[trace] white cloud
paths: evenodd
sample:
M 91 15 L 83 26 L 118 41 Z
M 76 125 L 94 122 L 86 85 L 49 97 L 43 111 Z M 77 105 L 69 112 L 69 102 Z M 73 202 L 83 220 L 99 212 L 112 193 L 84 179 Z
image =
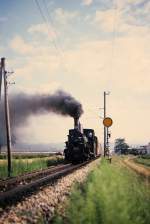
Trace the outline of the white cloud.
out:
M 38 88 L 34 86 L 25 86 L 21 85 L 17 86 L 18 87 L 12 90 L 9 91 L 12 91 L 14 94 L 14 92 L 18 93 L 20 92 L 24 92 L 30 94 L 37 94 L 35 93 L 41 94 L 45 94 L 49 93 L 50 94 L 54 92 L 59 89 L 63 89 L 62 88 L 59 82 L 52 81 L 46 84 L 38 84 Z M 18 72 L 17 70 L 17 74 L 18 76 Z
M 150 15 L 149 13 L 150 3 L 145 4 L 144 7 L 140 8 L 141 7 L 136 7 L 134 11 L 130 9 L 129 4 L 125 4 L 121 6 L 121 2 L 115 7 L 114 5 L 112 9 L 102 10 L 97 10 L 93 18 L 91 18 L 91 22 L 90 23 L 96 28 L 107 33 L 114 33 L 115 36 L 121 35 L 128 36 L 141 36 L 145 35 L 150 34 L 149 21 L 150 23 Z
M 51 43 L 49 39 L 45 39 L 45 41 L 44 42 L 40 42 L 44 39 L 39 38 L 37 35 L 35 36 L 31 39 L 27 41 L 22 36 L 18 35 L 17 35 L 10 41 L 9 45 L 11 49 L 17 53 L 21 54 L 29 58 L 32 55 L 34 55 L 40 58 L 40 60 L 41 60 L 43 56 L 43 62 L 45 59 L 45 55 L 47 56 L 56 55 L 56 53 L 58 53 L 54 47 L 54 44 L 52 40 Z
M 108 9 L 110 10 L 106 10 L 102 11 L 102 10 L 97 11 L 99 10 L 96 11 L 94 19 L 92 23 L 106 32 L 113 32 L 115 28 L 115 27 L 117 24 L 121 24 L 122 20 L 121 15 L 119 11 L 116 11 L 116 9 Z
M 149 54 L 150 49 L 148 46 L 149 41 L 149 37 L 145 38 L 146 37 L 128 37 L 120 37 L 115 40 L 115 45 L 113 46 L 111 41 L 100 41 L 86 42 L 79 46 L 78 49 L 72 51 L 68 51 L 65 56 L 69 66 L 69 70 L 82 77 L 89 78 L 93 77 L 95 79 L 100 80 L 100 82 L 105 84 L 110 78 L 112 85 L 119 86 L 126 89 L 130 88 L 134 91 L 142 92 L 143 91 L 149 91 L 150 76 L 148 74 L 150 73 L 150 69 L 148 64 L 150 63 L 150 58 L 149 60 L 150 52 Z M 112 46 L 114 49 L 114 53 L 112 56 Z M 111 71 L 111 62 L 113 67 L 113 71 Z M 142 87 L 140 84 L 142 81 L 144 84 Z M 104 74 L 100 78 L 100 73 Z
M 28 30 L 28 32 L 32 34 L 37 34 L 35 35 L 40 34 L 41 34 L 54 38 L 56 37 L 56 33 L 54 31 L 53 27 L 50 26 L 45 24 L 35 24 L 31 26 L 30 26 Z
M 37 83 L 40 78 L 41 82 L 39 85 L 38 83 L 38 89 L 44 91 L 44 87 L 43 83 L 45 82 L 45 90 L 48 90 L 49 82 L 50 83 L 52 83 L 51 88 L 49 88 L 51 90 L 55 89 L 61 85 L 59 84 L 58 86 L 58 82 L 54 81 L 52 77 L 57 73 L 60 68 L 61 59 L 59 55 L 55 53 L 57 52 L 56 51 L 53 46 L 50 46 L 49 43 L 45 44 L 43 44 L 39 41 L 35 41 L 34 39 L 29 41 L 25 41 L 21 36 L 16 36 L 10 41 L 9 45 L 10 47 L 14 52 L 19 54 L 19 56 L 16 56 L 16 59 L 10 60 L 9 64 L 10 62 L 11 67 L 15 68 L 15 72 L 14 77 L 16 81 L 16 83 L 24 82 L 26 84 L 22 85 L 21 83 L 21 89 L 24 85 L 24 89 L 28 88 L 29 89 L 33 88 L 33 89 L 37 88 Z M 17 84 L 16 87 L 17 89 Z
M 60 23 L 64 25 L 65 25 L 69 22 L 70 22 L 75 18 L 78 16 L 78 12 L 76 11 L 70 12 L 61 8 L 57 8 L 54 13 L 55 19 L 55 21 Z
M 138 5 L 142 3 L 143 3 L 144 0 L 114 0 L 114 4 L 116 7 L 116 8 L 120 10 L 121 9 L 129 8 L 129 7 L 134 5 Z
M 47 35 L 48 35 L 48 28 L 46 24 L 35 24 L 31 26 L 30 26 L 28 30 L 29 33 L 41 33 Z
M 82 4 L 85 5 L 86 5 L 88 6 L 92 4 L 93 0 L 82 0 Z
M 33 86 L 33 89 L 37 79 L 38 82 L 38 79 L 42 79 L 41 83 L 45 82 L 46 83 L 51 81 L 51 77 L 52 77 L 55 75 L 59 68 L 60 63 L 60 59 L 56 56 L 50 55 L 48 55 L 49 51 L 45 52 L 46 53 L 41 55 L 36 55 L 37 50 L 35 53 L 31 55 L 29 55 L 28 59 L 20 66 L 17 68 L 16 69 L 16 74 L 17 74 L 22 77 L 25 81 L 29 81 L 31 82 L 31 86 Z
M 111 42 L 107 41 L 83 41 L 77 48 L 71 51 L 66 52 L 65 57 L 66 60 L 69 67 L 69 71 L 73 71 L 71 72 L 77 74 L 80 76 L 85 78 L 89 78 L 92 76 L 96 78 L 97 76 L 97 79 L 99 75 L 101 70 L 103 70 L 104 67 L 107 63 L 111 55 Z M 104 80 L 103 77 L 101 81 Z
M 120 11 L 124 17 L 125 21 L 130 25 L 142 26 L 146 26 L 149 27 L 150 21 L 150 1 L 138 0 L 125 0 L 127 1 L 121 0 L 116 0 L 115 4 L 114 4 L 117 11 Z
M 12 49 L 18 53 L 23 54 L 30 54 L 34 51 L 34 47 L 30 44 L 24 41 L 24 40 L 21 36 L 17 35 L 11 40 L 10 44 L 9 44 Z

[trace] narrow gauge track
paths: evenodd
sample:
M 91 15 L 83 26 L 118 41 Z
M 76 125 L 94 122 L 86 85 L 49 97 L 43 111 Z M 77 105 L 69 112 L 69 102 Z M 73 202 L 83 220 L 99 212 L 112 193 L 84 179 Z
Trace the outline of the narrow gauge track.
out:
M 43 177 L 52 173 L 57 172 L 62 169 L 65 168 L 69 167 L 72 164 L 60 164 L 62 165 L 53 166 L 45 169 L 34 171 L 30 173 L 28 173 L 14 177 L 6 179 L 7 180 L 0 180 L 0 193 L 3 192 L 10 190 L 15 187 L 20 185 L 24 185 L 31 182 L 32 181 Z
M 51 168 L 51 172 L 47 174 L 43 174 L 45 175 L 43 177 L 39 177 L 33 180 L 32 180 L 28 183 L 26 183 L 22 185 L 17 185 L 12 188 L 0 193 L 0 207 L 4 208 L 16 203 L 26 196 L 30 195 L 44 186 L 55 181 L 61 177 L 66 175 L 93 161 L 93 160 L 90 160 L 80 164 L 74 165 L 68 164 L 63 166 L 62 165 L 60 169 L 55 169 L 54 167 L 53 172 Z M 95 160 L 96 159 L 100 157 L 98 155 L 98 157 L 94 159 Z

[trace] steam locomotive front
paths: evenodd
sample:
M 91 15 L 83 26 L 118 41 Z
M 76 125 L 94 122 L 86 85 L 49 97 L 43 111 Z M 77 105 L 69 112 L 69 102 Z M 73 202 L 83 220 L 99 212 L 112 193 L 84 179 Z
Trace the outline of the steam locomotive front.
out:
M 74 129 L 70 129 L 69 131 L 68 140 L 66 143 L 65 156 L 66 159 L 74 163 L 82 162 L 87 159 L 88 154 L 86 152 L 87 139 L 85 135 L 83 133 L 81 129 L 81 126 L 79 122 L 79 119 L 75 118 L 74 121 Z

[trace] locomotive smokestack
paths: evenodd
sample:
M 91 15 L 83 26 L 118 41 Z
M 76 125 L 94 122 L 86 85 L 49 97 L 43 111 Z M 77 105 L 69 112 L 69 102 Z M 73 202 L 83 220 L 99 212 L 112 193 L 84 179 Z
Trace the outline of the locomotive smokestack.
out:
M 79 129 L 79 118 L 75 117 L 74 118 L 74 129 Z
M 74 116 L 74 129 L 76 129 L 82 133 L 83 132 L 81 124 L 78 117 L 75 118 Z

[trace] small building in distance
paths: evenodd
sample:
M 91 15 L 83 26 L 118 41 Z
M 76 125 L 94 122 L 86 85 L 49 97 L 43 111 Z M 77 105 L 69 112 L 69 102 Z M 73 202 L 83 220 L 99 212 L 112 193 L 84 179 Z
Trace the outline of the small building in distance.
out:
M 146 147 L 147 153 L 148 154 L 150 154 L 150 141 Z
M 141 146 L 131 147 L 129 148 L 128 151 L 129 154 L 138 155 L 146 155 L 147 153 L 147 146 L 143 145 L 145 146 Z

